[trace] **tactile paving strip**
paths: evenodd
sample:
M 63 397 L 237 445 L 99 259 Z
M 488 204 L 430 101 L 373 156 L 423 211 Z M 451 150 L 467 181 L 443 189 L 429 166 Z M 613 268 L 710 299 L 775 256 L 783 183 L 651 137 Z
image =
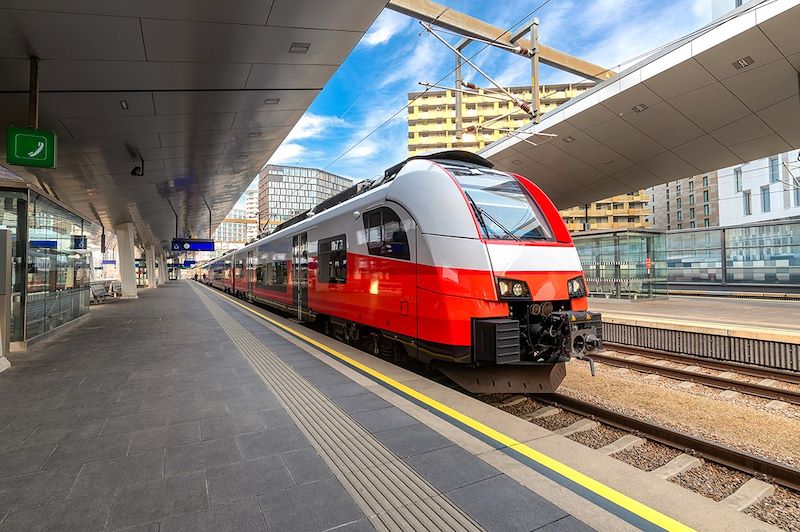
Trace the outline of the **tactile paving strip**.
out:
M 368 517 L 374 526 L 380 530 L 399 531 L 447 530 L 458 531 L 479 531 L 483 529 L 440 491 L 430 484 L 309 382 L 285 363 L 206 295 L 192 285 L 195 291 L 217 321 L 270 387 L 317 451 Z

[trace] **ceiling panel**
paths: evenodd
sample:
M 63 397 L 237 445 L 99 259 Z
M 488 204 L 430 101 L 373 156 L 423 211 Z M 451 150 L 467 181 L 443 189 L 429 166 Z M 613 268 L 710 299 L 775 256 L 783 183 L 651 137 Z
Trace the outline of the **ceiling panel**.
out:
M 639 83 L 624 91 L 603 101 L 601 105 L 607 108 L 617 116 L 626 115 L 636 112 L 633 107 L 642 104 L 648 107 L 651 107 L 663 102 L 662 98 L 643 84 Z
M 623 155 L 632 161 L 637 162 L 648 159 L 666 150 L 666 148 L 656 142 L 642 132 L 623 120 L 613 120 L 586 130 L 587 133 L 615 151 Z
M 774 133 L 766 124 L 755 115 L 751 115 L 738 120 L 711 132 L 711 136 L 725 145 L 730 145 L 737 144 Z
M 272 26 L 284 26 L 359 31 L 371 24 L 371 14 L 387 5 L 385 0 L 349 0 L 352 11 L 348 16 L 344 16 L 339 6 L 334 2 L 320 2 L 316 0 L 275 0 L 267 23 Z
M 797 92 L 798 73 L 794 68 L 784 57 L 768 64 L 760 66 L 754 65 L 745 69 L 741 74 L 726 79 L 723 83 L 733 94 L 753 111 L 758 111 L 788 97 Z
M 796 148 L 800 145 L 800 110 L 800 95 L 796 94 L 757 113 L 760 118 L 785 141 L 789 143 Z
M 235 117 L 235 113 L 215 113 L 211 114 L 148 116 L 80 118 L 71 118 L 61 120 L 74 137 L 105 135 L 117 135 L 151 133 L 156 133 L 161 131 L 172 132 L 199 130 L 208 130 L 230 128 Z
M 671 148 L 684 143 L 703 134 L 703 130 L 667 103 L 663 103 L 652 106 L 640 113 L 632 113 L 621 118 L 666 148 Z
M 268 64 L 254 64 L 245 85 L 245 89 L 321 89 L 336 70 L 336 66 L 324 65 Z
M 690 117 L 693 122 L 706 131 L 710 131 L 744 117 L 751 113 L 750 109 L 746 106 L 721 84 L 717 83 L 672 98 L 669 103 L 685 116 Z
M 41 59 L 120 60 L 145 60 L 145 55 L 141 31 L 138 19 L 118 17 L 0 9 L 0 49 L 3 57 L 25 59 L 33 55 Z
M 235 4 L 213 0 L 146 0 L 127 1 L 91 0 L 36 0 L 35 4 L 29 0 L 3 0 L 3 7 L 26 10 L 33 8 L 39 11 L 47 12 L 51 11 L 69 13 L 108 15 L 168 19 L 174 19 L 264 25 L 273 3 L 272 0 L 236 0 Z
M 781 58 L 782 54 L 763 33 L 759 28 L 754 27 L 732 37 L 725 42 L 725 46 L 717 46 L 707 50 L 695 56 L 696 61 L 700 64 L 714 76 L 720 80 L 736 75 L 740 72 L 733 64 L 737 60 L 750 56 L 758 64 L 766 64 Z
M 191 22 L 144 19 L 141 24 L 149 60 L 158 61 L 273 63 L 338 65 L 360 39 L 361 33 L 298 28 Z M 311 43 L 307 53 L 289 53 L 292 42 Z
M 271 110 L 306 110 L 319 92 L 316 88 L 306 90 L 274 90 L 210 91 L 181 91 L 159 92 L 152 93 L 157 114 L 188 114 L 194 109 L 203 109 L 207 112 L 233 112 Z M 265 103 L 277 100 L 277 103 Z
M 679 95 L 711 84 L 717 81 L 709 72 L 693 59 L 690 59 L 673 67 L 666 71 L 645 80 L 643 84 L 649 88 L 663 99 L 667 100 Z
M 665 152 L 643 162 L 639 165 L 649 172 L 662 178 L 663 182 L 679 179 L 683 176 L 684 177 L 701 173 L 700 169 L 693 166 L 689 163 L 670 151 L 671 152 Z
M 235 119 L 232 127 L 238 129 L 244 128 L 251 129 L 256 129 L 283 126 L 289 126 L 295 124 L 304 113 L 302 108 L 297 110 L 244 112 L 236 113 Z
M 790 145 L 779 136 L 775 134 L 770 134 L 762 137 L 757 138 L 738 144 L 731 145 L 730 150 L 741 159 L 745 161 L 749 161 L 754 160 L 760 157 L 765 153 L 771 153 L 775 151 L 775 147 L 779 147 L 778 152 L 784 152 L 792 149 Z
M 743 162 L 724 146 L 707 134 L 671 150 L 677 155 L 701 171 L 706 172 L 742 163 Z

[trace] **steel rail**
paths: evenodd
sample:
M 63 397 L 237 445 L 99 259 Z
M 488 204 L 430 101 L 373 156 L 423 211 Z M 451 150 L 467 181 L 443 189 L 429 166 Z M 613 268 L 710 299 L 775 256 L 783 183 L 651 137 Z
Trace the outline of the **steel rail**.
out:
M 596 353 L 591 356 L 596 361 L 609 365 L 633 370 L 701 384 L 715 388 L 732 390 L 751 395 L 773 400 L 778 400 L 793 404 L 800 405 L 800 391 L 791 390 L 755 383 L 744 382 L 729 378 L 706 374 L 689 370 L 665 367 L 655 364 L 624 359 L 617 357 Z
M 559 394 L 533 394 L 534 399 L 586 417 L 594 418 L 606 424 L 620 429 L 638 434 L 652 440 L 743 472 L 753 476 L 766 477 L 776 483 L 794 490 L 800 490 L 800 470 L 786 465 L 701 438 L 693 436 L 653 423 L 625 415 L 603 407 Z
M 738 362 L 715 359 L 660 350 L 604 341 L 603 345 L 611 350 L 632 355 L 638 355 L 672 361 L 689 365 L 696 365 L 711 369 L 734 372 L 760 378 L 768 378 L 794 384 L 800 385 L 800 373 L 788 370 L 766 368 L 744 364 Z

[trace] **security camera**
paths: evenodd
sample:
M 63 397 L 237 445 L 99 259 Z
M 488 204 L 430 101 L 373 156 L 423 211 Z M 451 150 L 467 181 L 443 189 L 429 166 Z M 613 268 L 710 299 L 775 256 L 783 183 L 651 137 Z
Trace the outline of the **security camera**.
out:
M 143 171 L 142 167 L 138 166 L 135 166 L 130 172 L 132 176 L 143 176 Z

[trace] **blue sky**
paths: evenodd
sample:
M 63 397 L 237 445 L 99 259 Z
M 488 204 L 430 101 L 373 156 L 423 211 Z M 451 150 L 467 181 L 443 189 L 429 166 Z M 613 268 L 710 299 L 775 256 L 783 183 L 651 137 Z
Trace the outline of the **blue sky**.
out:
M 422 29 L 417 21 L 388 10 L 384 10 L 273 156 L 269 162 L 321 168 L 356 180 L 380 175 L 384 169 L 406 158 L 407 118 L 404 108 L 409 92 L 422 90 L 418 82 L 434 82 L 447 75 L 443 85 L 453 85 L 453 57 L 447 48 Z M 711 22 L 711 0 L 551 0 L 535 13 L 540 21 L 540 42 L 610 68 L 622 66 L 631 59 Z M 517 24 L 533 10 L 543 4 L 544 0 L 455 0 L 451 7 L 506 29 Z M 529 84 L 530 64 L 527 59 L 490 47 L 475 55 L 476 64 L 503 85 Z M 543 83 L 579 81 L 577 77 L 543 65 L 541 72 Z M 463 77 L 483 87 L 490 83 L 466 66 Z M 398 112 L 397 116 L 373 135 L 362 141 L 366 134 Z M 468 57 L 484 47 L 474 43 L 466 52 Z M 459 39 L 453 35 L 444 35 L 452 44 Z M 445 6 L 453 0 L 438 0 Z

